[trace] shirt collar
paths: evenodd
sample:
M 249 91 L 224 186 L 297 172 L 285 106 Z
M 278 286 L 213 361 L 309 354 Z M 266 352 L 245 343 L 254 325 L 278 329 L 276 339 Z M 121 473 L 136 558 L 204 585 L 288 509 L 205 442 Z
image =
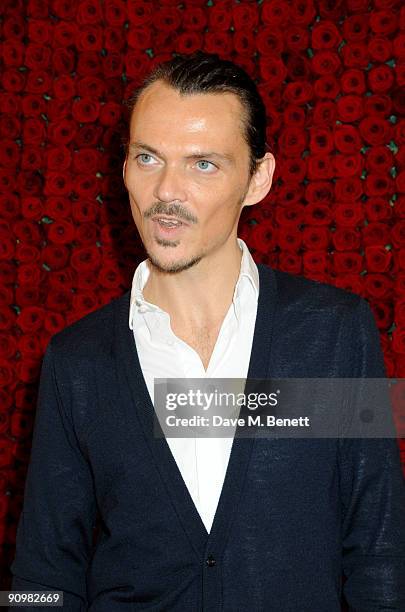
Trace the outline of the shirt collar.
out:
M 239 299 L 242 289 L 247 286 L 253 287 L 255 298 L 258 299 L 259 291 L 259 275 L 257 266 L 245 242 L 241 239 L 237 238 L 238 245 L 242 251 L 242 255 L 240 273 L 234 290 L 233 299 L 236 317 L 239 319 L 240 315 L 240 308 Z M 164 312 L 160 307 L 145 300 L 143 296 L 143 289 L 148 279 L 150 272 L 148 264 L 148 259 L 144 259 L 137 267 L 134 273 L 131 290 L 129 317 L 129 326 L 132 331 L 133 329 L 135 310 L 141 313 L 152 312 Z

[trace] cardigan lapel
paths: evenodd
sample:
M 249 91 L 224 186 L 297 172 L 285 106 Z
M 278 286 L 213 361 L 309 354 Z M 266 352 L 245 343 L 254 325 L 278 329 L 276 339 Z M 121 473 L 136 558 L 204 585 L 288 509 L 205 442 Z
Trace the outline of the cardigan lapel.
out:
M 157 466 L 170 498 L 184 530 L 188 536 L 200 561 L 208 546 L 218 554 L 225 546 L 233 516 L 236 511 L 254 442 L 253 438 L 238 438 L 238 428 L 234 439 L 224 482 L 210 534 L 209 535 L 185 484 L 166 439 L 154 437 L 154 409 L 140 365 L 133 333 L 128 324 L 130 297 L 130 290 L 116 301 L 115 330 L 114 347 L 121 384 L 125 384 L 130 390 L 134 406 L 134 420 L 137 415 Z M 274 312 L 277 292 L 275 274 L 270 268 L 262 264 L 257 264 L 259 273 L 259 292 L 257 313 L 251 354 L 248 371 L 247 379 L 268 378 Z

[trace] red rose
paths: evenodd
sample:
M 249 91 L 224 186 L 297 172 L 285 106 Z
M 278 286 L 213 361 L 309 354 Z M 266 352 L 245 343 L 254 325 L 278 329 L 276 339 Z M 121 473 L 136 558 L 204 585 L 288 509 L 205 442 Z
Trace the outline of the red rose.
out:
M 401 248 L 405 247 L 405 220 L 402 220 L 395 223 L 391 230 L 391 235 L 393 246 L 397 248 Z
M 118 265 L 114 263 L 106 263 L 100 268 L 98 275 L 97 280 L 100 285 L 108 289 L 113 289 L 118 288 L 126 282 Z
M 76 17 L 79 24 L 94 24 L 102 21 L 102 12 L 100 3 L 95 0 L 81 0 L 80 4 L 77 9 Z
M 136 27 L 145 26 L 151 22 L 154 12 L 153 5 L 147 0 L 138 0 L 135 2 L 131 2 L 127 3 L 128 18 L 130 23 L 130 30 L 132 26 Z
M 249 243 L 252 248 L 262 253 L 267 253 L 274 249 L 277 243 L 276 236 L 276 229 L 272 220 L 270 219 L 263 219 L 261 222 L 253 226 L 249 234 Z
M 14 66 L 18 67 L 24 64 L 24 55 L 25 47 L 20 41 L 16 40 L 11 40 L 9 41 L 4 41 L 2 47 L 2 55 L 3 61 L 5 66 Z
M 304 223 L 311 225 L 318 226 L 329 225 L 332 219 L 330 209 L 328 205 L 320 203 L 313 202 L 308 204 L 305 208 L 304 219 Z
M 285 33 L 284 31 L 284 42 L 286 49 L 295 53 L 299 53 L 307 49 L 309 45 L 309 32 L 305 29 L 299 26 L 295 25 L 290 25 Z
M 394 190 L 394 186 L 391 177 L 387 174 L 374 174 L 366 176 L 365 187 L 365 193 L 370 196 L 382 196 L 390 193 Z
M 395 76 L 394 72 L 391 67 L 386 64 L 381 64 L 370 69 L 367 74 L 368 82 L 371 91 L 375 93 L 382 94 L 389 92 L 393 86 L 395 80 Z
M 101 255 L 99 249 L 95 246 L 85 246 L 87 247 L 78 248 L 73 251 L 71 258 L 71 264 L 72 268 L 78 272 L 83 272 L 95 270 L 99 268 L 101 263 Z
M 88 123 L 92 123 L 96 121 L 98 117 L 100 110 L 100 103 L 90 98 L 82 98 L 82 99 L 74 101 L 72 108 L 72 114 L 74 119 L 79 122 Z
M 364 295 L 363 277 L 356 274 L 344 274 L 334 279 L 334 285 L 339 288 L 352 293 L 356 293 L 359 295 Z
M 153 23 L 154 27 L 157 31 L 166 32 L 172 32 L 178 29 L 181 23 L 181 16 L 178 10 L 174 7 L 161 7 L 159 11 L 154 13 L 154 19 Z
M 328 264 L 328 255 L 326 251 L 319 250 L 317 251 L 307 251 L 303 253 L 303 265 L 304 273 L 317 274 L 323 273 L 327 270 Z
M 38 117 L 46 113 L 47 107 L 45 100 L 41 96 L 33 94 L 27 94 L 22 97 L 21 104 L 22 111 L 25 116 Z M 17 100 L 13 103 L 15 103 L 18 109 Z
M 304 215 L 305 209 L 302 205 L 298 204 L 292 204 L 286 207 L 284 206 L 279 206 L 276 208 L 275 219 L 278 224 L 282 226 L 295 227 L 303 222 Z
M 314 88 L 314 92 L 317 98 L 329 98 L 334 100 L 340 92 L 340 84 L 338 80 L 331 74 L 327 74 L 319 78 L 315 81 Z
M 340 80 L 342 89 L 343 92 L 347 94 L 364 95 L 366 91 L 366 82 L 364 74 L 364 71 L 357 69 L 353 68 L 345 71 L 341 76 Z
M 70 143 L 74 138 L 77 132 L 77 123 L 70 119 L 64 119 L 57 124 L 53 124 L 48 130 L 48 139 L 52 142 L 58 145 L 65 145 Z
M 387 36 L 391 34 L 397 30 L 397 16 L 394 11 L 386 10 L 380 11 L 372 11 L 370 14 L 370 26 L 372 30 L 375 34 L 383 36 Z
M 302 235 L 303 245 L 306 249 L 317 251 L 326 250 L 329 245 L 329 233 L 326 227 L 322 226 L 308 226 L 303 229 Z
M 352 123 L 363 117 L 364 113 L 363 98 L 359 96 L 353 95 L 349 95 L 343 96 L 337 101 L 337 115 L 340 120 L 346 122 Z
M 311 180 L 325 180 L 333 178 L 334 174 L 333 165 L 333 159 L 331 155 L 313 155 L 308 158 L 308 178 Z
M 299 80 L 299 82 L 286 84 L 283 94 L 283 99 L 287 102 L 298 104 L 304 104 L 312 100 L 313 96 L 313 89 L 311 84 L 307 82 Z
M 30 263 L 39 260 L 40 252 L 38 248 L 30 244 L 18 243 L 16 246 L 16 258 L 19 263 Z
M 259 19 L 258 8 L 258 4 L 245 4 L 242 3 L 238 4 L 234 4 L 232 7 L 233 23 L 236 30 L 241 29 L 245 29 L 249 31 L 253 30 L 258 24 Z
M 392 55 L 392 44 L 390 40 L 386 38 L 380 37 L 375 37 L 370 40 L 368 44 L 368 49 L 372 60 L 380 62 L 385 62 L 389 60 Z
M 405 193 L 405 170 L 403 170 L 399 173 L 398 173 L 395 179 L 395 183 L 396 185 L 397 191 L 401 193 Z
M 305 197 L 308 203 L 321 204 L 325 204 L 329 205 L 334 199 L 334 194 L 333 183 L 326 181 L 314 181 L 306 185 L 305 192 Z
M 75 239 L 75 228 L 72 223 L 67 220 L 58 220 L 60 221 L 55 221 L 47 226 L 48 230 L 47 235 L 48 240 L 53 243 L 58 244 L 67 244 L 71 242 Z
M 28 37 L 31 42 L 37 43 L 42 45 L 50 42 L 52 29 L 51 24 L 47 22 L 45 17 L 45 19 L 30 19 L 28 22 Z
M 351 41 L 344 45 L 340 52 L 344 65 L 345 66 L 351 68 L 355 68 L 366 69 L 370 61 L 369 52 L 367 45 L 361 41 L 355 42 Z
M 229 5 L 227 1 L 215 3 L 208 12 L 207 10 L 209 28 L 215 31 L 221 30 L 226 32 L 230 28 L 232 20 L 232 13 L 229 9 Z
M 55 47 L 68 47 L 74 44 L 77 36 L 78 28 L 77 24 L 75 22 L 62 20 L 52 25 L 53 38 Z
M 82 147 L 99 146 L 98 145 L 103 133 L 103 127 L 98 125 L 85 124 L 80 128 L 75 136 L 75 143 L 79 149 Z
M 37 331 L 42 328 L 43 323 L 45 310 L 41 307 L 35 306 L 30 306 L 22 308 L 18 316 L 17 320 L 17 324 L 22 331 L 28 333 L 32 333 Z
M 366 39 L 368 34 L 369 26 L 369 13 L 362 13 L 360 14 L 352 15 L 348 17 L 343 21 L 342 30 L 343 38 L 349 41 L 361 41 Z
M 17 316 L 15 312 L 7 305 L 0 305 L 0 330 L 7 331 L 11 329 L 15 324 Z
M 202 47 L 203 43 L 203 38 L 201 34 L 193 31 L 189 32 L 183 32 L 177 37 L 175 42 L 176 46 L 176 51 L 183 54 L 190 54 L 196 51 Z
M 300 230 L 295 226 L 285 226 L 278 228 L 277 234 L 277 243 L 281 250 L 292 251 L 296 251 L 300 248 L 302 241 L 302 236 Z
M 398 328 L 393 331 L 392 336 L 392 344 L 393 350 L 397 353 L 401 354 L 405 354 L 405 329 L 399 328 Z
M 6 91 L 1 93 L 0 94 L 0 112 L 10 115 L 14 114 L 17 115 L 21 112 L 22 102 L 26 104 L 26 109 L 23 114 L 30 115 L 34 114 L 29 110 L 29 104 L 27 104 L 26 99 L 30 99 L 34 98 L 41 101 L 44 109 L 45 107 L 45 102 L 40 97 L 36 96 L 22 96 L 24 95 L 18 96 L 12 93 Z
M 392 107 L 392 103 L 390 97 L 386 95 L 374 94 L 366 97 L 365 100 L 365 113 L 369 115 L 376 115 L 386 117 L 390 115 Z
M 385 171 L 389 171 L 395 164 L 394 156 L 390 150 L 385 146 L 374 146 L 369 149 L 366 153 L 365 157 L 367 170 L 371 172 L 383 173 Z
M 265 27 L 260 29 L 255 39 L 255 44 L 258 51 L 262 56 L 272 55 L 279 56 L 284 50 L 284 42 L 282 33 L 273 29 L 275 28 L 269 27 Z
M 382 223 L 370 223 L 363 228 L 363 235 L 364 245 L 367 246 L 377 245 L 384 246 L 389 244 L 391 236 L 390 231 L 388 226 Z
M 48 169 L 53 171 L 60 170 L 64 171 L 68 169 L 71 165 L 72 159 L 71 150 L 64 146 L 60 146 L 58 147 L 50 147 L 45 151 L 46 157 L 45 155 L 46 163 Z
M 299 127 L 295 126 L 287 126 L 283 131 L 280 136 L 279 143 L 280 148 L 285 156 L 294 157 L 300 155 L 306 147 L 307 140 L 307 136 L 306 132 Z
M 324 127 L 334 124 L 337 116 L 336 110 L 336 106 L 333 102 L 329 101 L 317 101 L 312 110 L 312 123 L 315 127 L 320 125 Z
M 26 335 L 21 336 L 18 340 L 18 349 L 23 356 L 26 357 L 37 358 L 42 356 L 42 347 L 40 342 L 38 333 L 35 333 L 28 336 Z
M 349 155 L 336 155 L 333 157 L 334 171 L 337 177 L 346 177 L 357 176 L 361 175 L 363 167 L 363 156 L 359 153 L 355 154 Z
M 99 238 L 99 231 L 97 225 L 93 223 L 84 223 L 79 226 L 76 229 L 75 237 L 76 241 L 79 245 L 89 245 L 93 244 L 97 242 Z
M 44 263 L 52 270 L 58 270 L 65 267 L 69 259 L 69 252 L 68 248 L 63 245 L 57 245 L 51 244 L 44 247 L 41 252 L 41 257 L 42 263 Z
M 370 221 L 385 221 L 391 218 L 392 214 L 392 208 L 387 200 L 383 198 L 369 198 L 365 203 L 365 210 L 366 218 Z M 405 205 L 404 207 L 404 217 L 405 215 Z
M 20 240 L 20 241 L 38 243 L 40 236 L 40 232 L 38 224 L 31 221 L 23 220 L 19 220 L 14 223 L 13 228 L 14 233 L 16 238 Z
M 72 208 L 72 204 L 70 200 L 66 198 L 55 196 L 57 197 L 46 198 L 44 206 L 44 214 L 49 217 L 55 220 L 60 219 L 66 218 L 70 216 Z
M 66 313 L 72 309 L 72 303 L 73 295 L 71 291 L 62 287 L 54 288 L 47 293 L 46 300 L 45 304 L 47 309 L 61 313 Z
M 48 46 L 44 46 L 40 44 L 27 44 L 25 52 L 25 65 L 29 68 L 33 70 L 39 70 L 37 71 L 46 70 L 50 66 L 51 50 Z
M 360 122 L 359 129 L 361 135 L 365 141 L 372 145 L 383 145 L 391 139 L 392 129 L 390 122 L 381 117 L 374 117 L 370 116 L 365 118 Z
M 52 63 L 54 70 L 56 74 L 71 73 L 75 70 L 76 64 L 76 56 L 71 48 L 60 47 L 55 49 L 52 55 Z M 86 59 L 88 61 L 87 54 L 81 54 L 86 56 L 81 60 L 81 65 L 84 67 Z M 81 71 L 85 68 L 83 68 L 79 71 Z
M 354 126 L 341 124 L 334 127 L 334 137 L 335 145 L 338 150 L 343 153 L 351 154 L 358 153 L 362 146 L 362 141 L 359 134 L 357 130 Z
M 13 437 L 17 439 L 22 440 L 31 437 L 34 421 L 34 415 L 32 412 L 15 410 L 11 416 L 11 423 L 10 432 Z M 28 380 L 32 380 L 31 376 Z
M 367 269 L 370 272 L 374 272 L 383 273 L 388 271 L 390 267 L 392 256 L 391 252 L 386 250 L 383 246 L 367 246 L 365 249 L 365 254 Z
M 26 78 L 24 74 L 15 68 L 8 68 L 10 69 L 3 70 L 1 76 L 1 82 L 3 86 L 6 91 L 15 92 L 21 92 L 25 88 L 26 84 Z
M 297 275 L 301 273 L 302 267 L 302 256 L 295 253 L 291 253 L 286 251 L 280 252 L 279 261 L 279 269 L 288 273 Z
M 106 22 L 110 25 L 118 28 L 123 27 L 125 22 L 127 18 L 127 7 L 126 3 L 121 0 L 106 0 L 103 7 Z
M 393 287 L 393 283 L 391 279 L 386 276 L 382 274 L 373 274 L 375 273 L 365 275 L 364 279 L 364 284 L 366 295 L 371 299 L 375 298 L 381 300 L 388 299 L 392 292 Z
M 314 4 L 311 0 L 307 0 L 303 3 L 302 0 L 293 0 L 290 4 L 290 17 L 292 22 L 301 25 L 309 25 L 314 19 L 316 15 L 316 12 Z
M 44 280 L 45 274 L 45 270 L 35 263 L 27 263 L 19 265 L 18 274 L 18 283 L 21 285 L 38 285 Z
M 333 252 L 333 259 L 334 269 L 337 274 L 348 274 L 346 273 L 357 274 L 362 272 L 364 266 L 363 263 L 363 257 L 359 253 L 351 251 L 346 251 L 342 252 Z
M 337 224 L 341 226 L 351 227 L 355 227 L 361 225 L 364 219 L 364 215 L 361 202 L 351 202 L 349 203 L 340 203 L 335 206 L 333 212 L 334 218 Z
M 282 0 L 274 0 L 271 2 L 266 2 L 261 5 L 261 21 L 275 28 L 286 25 L 290 20 L 290 9 L 289 5 Z
M 376 321 L 377 327 L 381 330 L 385 330 L 389 328 L 392 324 L 393 316 L 392 307 L 390 303 L 382 301 L 374 301 L 370 305 Z
M 331 130 L 326 127 L 321 127 L 315 126 L 310 128 L 310 138 L 309 147 L 311 151 L 315 154 L 327 154 L 332 152 L 334 147 L 334 143 L 333 134 Z
M 335 230 L 331 235 L 333 244 L 336 250 L 345 251 L 350 250 L 355 251 L 360 248 L 361 240 L 361 234 L 358 229 L 355 228 L 343 227 L 338 226 Z
M 335 185 L 335 195 L 337 200 L 353 202 L 357 200 L 362 196 L 363 190 L 363 186 L 362 182 L 359 178 L 355 177 L 349 177 L 345 178 L 340 178 L 336 180 Z
M 97 205 L 91 200 L 88 201 L 84 200 L 79 200 L 81 201 L 74 202 L 72 208 L 72 214 L 74 221 L 80 223 L 87 222 L 91 222 L 97 220 L 99 213 Z
M 315 74 L 324 75 L 336 74 L 339 70 L 341 66 L 341 63 L 339 55 L 336 52 L 327 50 L 322 50 L 316 52 L 312 58 L 311 65 L 312 65 L 312 69 Z
M 66 325 L 65 319 L 61 313 L 55 312 L 47 311 L 45 317 L 44 325 L 44 329 L 51 335 L 52 335 L 63 329 Z
M 296 181 L 299 182 L 305 179 L 306 173 L 306 161 L 299 157 L 294 158 L 288 158 L 281 160 L 280 168 L 279 172 L 285 182 L 292 182 Z
M 312 48 L 317 50 L 322 49 L 331 49 L 336 48 L 339 44 L 341 40 L 341 35 L 336 26 L 332 21 L 321 21 L 316 23 L 312 29 L 311 35 L 312 39 Z
M 20 211 L 21 207 L 19 199 L 16 195 L 11 193 L 6 195 L 0 195 L 0 209 L 2 213 L 2 218 L 7 218 L 13 220 L 17 217 Z M 7 234 L 11 231 L 9 226 L 5 228 L 5 233 Z
M 283 62 L 279 57 L 268 56 L 264 56 L 259 59 L 259 65 L 261 76 L 264 80 L 268 81 L 271 86 L 274 87 L 279 85 L 283 82 L 287 75 L 287 69 Z
M 394 57 L 395 57 L 402 60 L 405 58 L 405 33 L 399 33 L 393 40 L 393 53 Z
M 23 127 L 23 137 L 24 143 L 28 144 L 39 145 L 45 140 L 46 134 L 46 127 L 44 121 L 41 119 L 32 117 L 25 120 Z
M 126 41 L 129 47 L 139 50 L 143 50 L 151 46 L 151 35 L 152 33 L 150 28 L 135 27 L 131 27 L 128 31 Z
M 97 295 L 95 291 L 87 290 L 88 291 L 80 290 L 74 294 L 73 299 L 73 307 L 74 311 L 84 316 L 84 315 L 93 311 L 99 307 Z
M 48 172 L 46 176 L 46 181 L 44 193 L 47 195 L 66 196 L 71 193 L 72 187 L 70 176 L 67 172 Z

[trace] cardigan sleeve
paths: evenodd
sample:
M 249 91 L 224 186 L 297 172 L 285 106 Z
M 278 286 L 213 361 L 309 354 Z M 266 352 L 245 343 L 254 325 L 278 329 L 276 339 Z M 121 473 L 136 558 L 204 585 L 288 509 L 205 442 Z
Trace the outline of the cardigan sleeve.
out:
M 79 447 L 72 422 L 64 408 L 63 397 L 58 388 L 58 379 L 55 369 L 53 344 L 52 339 L 46 350 L 42 365 L 30 460 L 25 485 L 23 507 L 18 526 L 16 540 L 16 552 L 11 568 L 13 576 L 11 590 L 64 590 L 64 611 L 78 612 L 86 609 L 86 572 L 92 548 L 93 528 L 96 518 L 96 504 L 91 469 Z M 48 606 L 35 609 L 48 610 Z M 23 610 L 32 608 L 18 607 Z
M 405 611 L 405 492 L 397 439 L 393 438 L 347 438 L 339 441 L 340 451 L 341 495 L 343 518 L 342 528 L 343 548 L 343 570 L 346 580 L 343 589 L 350 612 L 372 612 L 382 610 Z M 358 303 L 352 329 L 354 349 L 355 370 L 354 377 L 363 378 L 385 378 L 385 372 L 379 336 L 370 307 L 362 298 Z M 377 407 L 382 410 L 387 409 L 386 405 Z

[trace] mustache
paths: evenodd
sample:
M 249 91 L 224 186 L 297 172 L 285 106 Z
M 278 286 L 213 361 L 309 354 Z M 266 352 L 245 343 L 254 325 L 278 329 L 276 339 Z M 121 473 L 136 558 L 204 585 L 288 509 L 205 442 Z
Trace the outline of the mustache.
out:
M 181 204 L 177 203 L 170 204 L 169 206 L 163 202 L 155 202 L 144 214 L 144 218 L 150 218 L 159 214 L 168 216 L 172 216 L 190 223 L 197 223 L 198 219 L 192 214 L 184 208 Z

